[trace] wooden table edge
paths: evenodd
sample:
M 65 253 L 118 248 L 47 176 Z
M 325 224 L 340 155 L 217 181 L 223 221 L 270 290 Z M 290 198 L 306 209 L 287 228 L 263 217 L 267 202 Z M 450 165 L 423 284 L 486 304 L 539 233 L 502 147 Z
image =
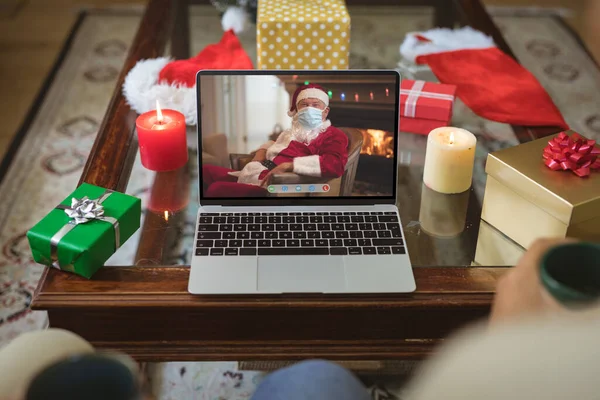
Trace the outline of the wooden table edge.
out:
M 401 340 L 397 341 L 374 341 L 364 342 L 342 341 L 335 343 L 324 341 L 297 341 L 289 342 L 283 341 L 240 342 L 214 342 L 194 341 L 186 343 L 130 342 L 97 342 L 93 343 L 96 348 L 105 349 L 111 349 L 121 351 L 142 362 L 193 361 L 199 360 L 210 361 L 289 361 L 316 358 L 342 361 L 347 360 L 377 361 L 388 360 L 421 360 L 431 355 L 435 348 L 444 340 Z
M 315 294 L 293 295 L 248 295 L 244 296 L 218 295 L 201 296 L 189 294 L 186 289 L 189 273 L 189 266 L 133 267 L 103 267 L 91 280 L 46 267 L 42 277 L 44 284 L 39 286 L 33 296 L 31 308 L 35 310 L 50 310 L 63 308 L 116 307 L 168 307 L 185 308 L 189 307 L 202 308 L 237 307 L 258 309 L 284 305 L 288 307 L 383 307 L 424 307 L 445 304 L 450 308 L 489 305 L 493 296 L 497 280 L 507 269 L 506 267 L 459 267 L 413 268 L 417 285 L 417 291 L 413 293 L 397 294 L 361 294 L 325 295 Z
M 43 290 L 36 291 L 32 303 L 32 309 L 46 310 L 53 325 L 80 334 L 97 348 L 122 351 L 140 361 L 220 361 L 295 360 L 314 358 L 337 360 L 420 360 L 429 356 L 447 335 L 469 323 L 486 317 L 491 305 L 497 280 L 509 268 L 503 267 L 481 268 L 447 267 L 414 269 L 418 289 L 415 293 L 382 295 L 308 295 L 198 296 L 187 293 L 188 266 L 134 267 L 104 267 L 90 280 L 50 268 L 45 269 Z M 249 324 L 269 325 L 259 336 Z M 295 328 L 281 328 L 280 324 L 297 324 Z M 241 325 L 247 328 L 236 333 L 231 330 Z M 347 340 L 350 336 L 362 340 Z

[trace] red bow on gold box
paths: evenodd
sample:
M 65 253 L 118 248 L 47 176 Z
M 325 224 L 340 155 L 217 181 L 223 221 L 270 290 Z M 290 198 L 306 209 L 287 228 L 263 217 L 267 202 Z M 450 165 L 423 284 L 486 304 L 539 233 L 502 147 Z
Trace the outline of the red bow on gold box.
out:
M 547 167 L 555 171 L 560 170 L 569 170 L 581 177 L 588 177 L 593 169 L 600 169 L 600 148 L 595 147 L 596 142 L 593 140 L 589 140 L 576 133 L 570 136 L 562 132 L 547 143 L 549 144 L 544 148 L 543 153 L 544 162 Z

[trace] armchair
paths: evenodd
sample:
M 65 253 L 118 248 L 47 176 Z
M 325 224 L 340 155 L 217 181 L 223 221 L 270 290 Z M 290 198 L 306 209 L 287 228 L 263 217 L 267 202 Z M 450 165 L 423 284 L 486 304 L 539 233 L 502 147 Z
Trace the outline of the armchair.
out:
M 227 154 L 228 152 L 227 135 L 220 133 L 204 136 L 203 138 L 202 145 L 202 160 L 203 164 L 209 164 L 224 167 L 228 166 Z
M 338 128 L 348 136 L 348 160 L 343 174 L 341 177 L 330 179 L 301 175 L 294 173 L 284 173 L 274 175 L 272 183 L 278 185 L 317 184 L 328 184 L 331 188 L 329 193 L 304 193 L 305 196 L 321 196 L 326 195 L 351 196 L 354 184 L 359 157 L 363 142 L 363 136 L 360 130 L 353 128 Z M 235 154 L 230 154 L 230 160 L 231 168 L 235 170 L 240 170 L 253 159 L 254 154 Z M 277 193 L 270 196 L 298 196 L 294 193 L 286 194 L 282 193 Z

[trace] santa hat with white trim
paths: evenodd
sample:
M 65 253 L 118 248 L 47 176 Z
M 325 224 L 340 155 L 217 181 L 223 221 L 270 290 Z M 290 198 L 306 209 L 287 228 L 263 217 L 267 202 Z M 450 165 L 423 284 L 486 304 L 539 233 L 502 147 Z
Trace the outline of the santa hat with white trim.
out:
M 198 55 L 186 60 L 174 60 L 164 57 L 139 61 L 129 72 L 125 79 L 123 86 L 123 93 L 130 107 L 139 114 L 156 109 L 156 100 L 159 101 L 161 108 L 178 110 L 185 115 L 187 125 L 195 125 L 197 121 L 196 96 L 196 75 L 198 71 L 209 69 L 231 69 L 240 70 L 253 68 L 252 62 L 233 31 L 233 29 L 224 33 L 220 42 L 206 46 Z
M 324 103 L 326 107 L 329 105 L 329 96 L 326 90 L 321 86 L 317 84 L 309 84 L 298 87 L 292 97 L 290 109 L 288 112 L 288 116 L 293 117 L 297 112 L 297 105 L 301 100 L 309 98 L 314 98 L 319 100 Z
M 441 83 L 457 85 L 457 96 L 476 114 L 489 120 L 516 125 L 529 126 L 549 126 L 566 129 L 569 127 L 549 95 L 535 77 L 515 60 L 498 48 L 490 37 L 469 27 L 454 30 L 439 28 L 423 32 L 413 32 L 408 34 L 400 47 L 400 52 L 404 59 L 420 64 L 427 64 Z

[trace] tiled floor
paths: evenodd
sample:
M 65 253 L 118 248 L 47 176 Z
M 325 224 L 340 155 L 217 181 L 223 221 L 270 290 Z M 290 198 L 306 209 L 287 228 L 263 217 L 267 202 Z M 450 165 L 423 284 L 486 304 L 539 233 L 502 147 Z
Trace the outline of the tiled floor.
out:
M 34 99 L 51 68 L 77 16 L 77 11 L 84 7 L 110 7 L 137 4 L 145 4 L 143 0 L 0 0 L 0 158 L 3 157 L 15 133 L 21 124 Z M 562 7 L 572 12 L 568 19 L 572 26 L 585 37 L 599 37 L 582 28 L 587 4 L 594 3 L 599 4 L 600 0 L 485 0 L 492 5 Z M 600 55 L 600 46 L 596 54 Z

